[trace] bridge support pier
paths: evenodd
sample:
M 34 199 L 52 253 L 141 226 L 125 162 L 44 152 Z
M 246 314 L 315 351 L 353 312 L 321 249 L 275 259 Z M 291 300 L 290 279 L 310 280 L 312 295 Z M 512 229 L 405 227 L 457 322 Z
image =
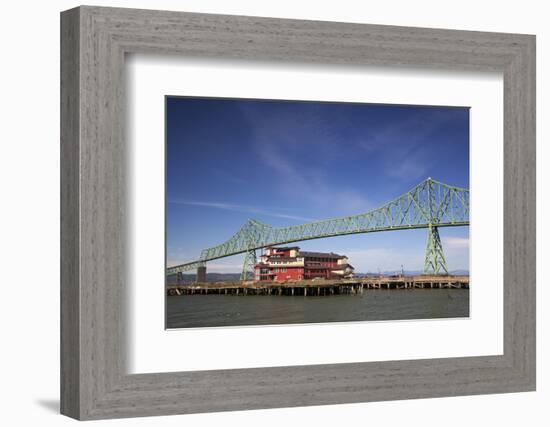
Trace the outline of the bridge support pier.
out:
M 447 264 L 444 255 L 441 241 L 437 227 L 429 223 L 428 234 L 426 245 L 426 249 L 424 270 L 424 274 L 448 274 Z
M 206 281 L 206 266 L 205 264 L 198 267 L 197 266 L 196 282 L 199 283 L 205 283 Z

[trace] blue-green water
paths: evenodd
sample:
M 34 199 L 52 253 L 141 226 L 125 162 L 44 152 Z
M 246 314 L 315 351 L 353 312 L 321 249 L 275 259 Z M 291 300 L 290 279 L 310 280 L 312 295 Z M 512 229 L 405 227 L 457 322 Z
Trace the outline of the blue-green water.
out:
M 361 295 L 307 296 L 250 295 L 246 296 L 216 295 L 193 295 L 171 296 L 166 298 L 167 328 L 262 325 L 362 321 L 469 317 L 469 289 L 419 289 L 393 290 L 367 290 Z

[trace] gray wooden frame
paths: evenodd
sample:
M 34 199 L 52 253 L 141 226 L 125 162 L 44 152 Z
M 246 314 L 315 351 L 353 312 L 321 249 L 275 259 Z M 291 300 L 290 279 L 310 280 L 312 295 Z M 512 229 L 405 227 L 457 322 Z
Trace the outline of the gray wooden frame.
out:
M 79 419 L 93 419 L 284 407 L 535 390 L 535 36 L 526 35 L 460 31 L 173 12 L 91 7 L 84 6 L 61 13 L 61 413 Z M 129 52 L 165 53 L 194 56 L 358 65 L 365 64 L 443 68 L 453 70 L 488 70 L 504 72 L 504 355 L 491 356 L 283 367 L 127 375 L 125 368 L 126 202 L 124 118 L 124 57 Z

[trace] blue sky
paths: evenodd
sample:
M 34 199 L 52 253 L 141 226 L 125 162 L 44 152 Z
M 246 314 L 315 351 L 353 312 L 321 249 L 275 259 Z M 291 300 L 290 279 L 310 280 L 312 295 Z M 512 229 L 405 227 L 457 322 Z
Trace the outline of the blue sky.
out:
M 456 186 L 469 187 L 469 110 L 465 108 L 231 99 L 166 97 L 167 168 L 166 187 L 167 245 L 167 264 L 172 265 L 198 259 L 201 249 L 227 241 L 249 217 L 277 227 L 367 212 L 404 193 L 427 177 Z M 426 230 L 420 229 L 344 236 L 297 243 L 304 250 L 331 251 L 348 255 L 357 272 L 400 269 L 415 270 L 423 268 Z M 468 269 L 468 227 L 440 228 L 449 270 Z M 208 262 L 208 272 L 241 272 L 242 255 Z

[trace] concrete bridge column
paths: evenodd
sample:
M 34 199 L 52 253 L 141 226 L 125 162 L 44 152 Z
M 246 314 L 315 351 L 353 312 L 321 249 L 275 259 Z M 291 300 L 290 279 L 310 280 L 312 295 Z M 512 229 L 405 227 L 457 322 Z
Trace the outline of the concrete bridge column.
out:
M 201 283 L 202 283 L 206 282 L 206 265 L 202 266 L 197 267 L 196 282 Z

